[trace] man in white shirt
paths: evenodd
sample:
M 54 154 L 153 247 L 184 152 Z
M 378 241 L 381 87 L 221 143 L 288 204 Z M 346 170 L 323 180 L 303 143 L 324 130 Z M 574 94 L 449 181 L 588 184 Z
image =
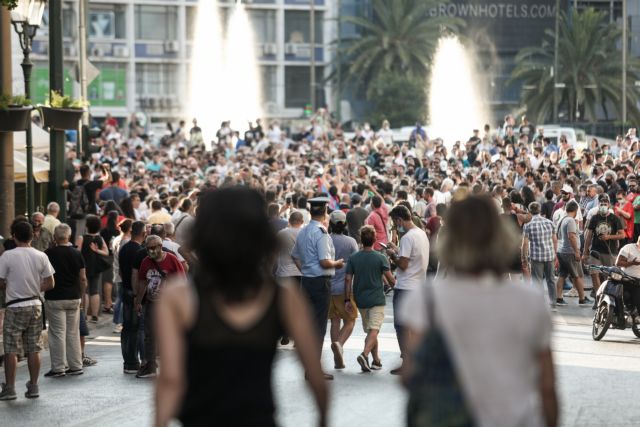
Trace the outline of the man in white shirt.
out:
M 429 251 L 430 247 L 428 238 L 425 232 L 414 225 L 410 211 L 404 206 L 398 205 L 389 214 L 399 232 L 405 232 L 399 243 L 399 248 L 388 251 L 391 259 L 397 267 L 396 274 L 397 282 L 394 289 L 393 301 L 394 315 L 394 326 L 402 357 L 406 353 L 405 332 L 404 328 L 399 322 L 399 309 L 402 299 L 407 297 L 409 293 L 424 285 L 426 281 L 427 270 L 429 262 Z M 397 375 L 403 372 L 401 367 L 392 370 L 391 374 Z
M 620 250 L 615 264 L 617 267 L 621 267 L 624 272 L 636 278 L 640 278 L 640 237 L 635 243 L 631 243 L 626 245 Z M 631 300 L 636 308 L 636 318 L 640 313 L 640 289 L 634 285 L 624 285 L 625 291 L 629 292 L 631 296 Z
M 15 400 L 17 396 L 15 390 L 15 382 L 18 352 L 24 351 L 27 355 L 30 377 L 25 398 L 39 398 L 38 381 L 40 367 L 41 335 L 43 328 L 41 293 L 54 288 L 54 270 L 46 255 L 30 246 L 33 235 L 33 228 L 28 222 L 21 222 L 12 226 L 12 233 L 17 245 L 15 249 L 4 252 L 0 259 L 0 288 L 6 289 L 6 309 L 3 329 L 5 360 L 5 381 L 0 392 L 0 400 Z

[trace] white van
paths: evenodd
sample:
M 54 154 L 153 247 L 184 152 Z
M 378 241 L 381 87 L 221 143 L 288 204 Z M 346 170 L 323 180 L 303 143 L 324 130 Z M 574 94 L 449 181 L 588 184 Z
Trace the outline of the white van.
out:
M 578 128 L 566 127 L 562 127 L 558 125 L 540 125 L 536 127 L 538 129 L 542 128 L 544 137 L 551 139 L 556 145 L 559 145 L 559 140 L 561 136 L 565 136 L 570 146 L 579 152 L 588 146 L 587 145 L 586 134 L 584 130 Z

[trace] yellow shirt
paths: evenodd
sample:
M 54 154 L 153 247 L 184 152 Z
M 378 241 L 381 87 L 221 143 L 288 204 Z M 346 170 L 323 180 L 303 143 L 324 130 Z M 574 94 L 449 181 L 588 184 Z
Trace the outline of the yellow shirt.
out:
M 43 228 L 47 229 L 52 235 L 54 234 L 54 230 L 56 226 L 61 224 L 61 221 L 59 220 L 55 217 L 51 215 L 47 214 L 45 217 L 43 224 Z
M 161 210 L 159 211 L 154 212 L 148 217 L 147 222 L 149 224 L 164 224 L 170 222 L 171 222 L 172 218 L 171 215 Z

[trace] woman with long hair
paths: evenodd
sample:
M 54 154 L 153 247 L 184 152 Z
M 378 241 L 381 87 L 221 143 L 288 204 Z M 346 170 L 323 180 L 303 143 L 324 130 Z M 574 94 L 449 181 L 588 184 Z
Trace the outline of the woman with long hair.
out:
M 202 194 L 189 245 L 199 261 L 191 280 L 177 279 L 167 285 L 157 307 L 156 326 L 162 363 L 156 386 L 156 425 L 165 426 L 174 418 L 178 418 L 185 426 L 219 424 L 275 426 L 271 379 L 272 367 L 278 340 L 283 334 L 293 338 L 318 406 L 321 426 L 326 424 L 327 392 L 318 358 L 319 346 L 314 337 L 312 319 L 307 303 L 295 286 L 277 284 L 272 275 L 272 268 L 277 249 L 276 236 L 269 224 L 266 203 L 261 193 L 246 187 L 227 187 Z
M 113 288 L 113 265 L 114 255 L 111 243 L 114 238 L 120 235 L 120 230 L 119 225 L 120 221 L 125 219 L 115 210 L 110 210 L 106 216 L 107 218 L 106 225 L 101 229 L 100 234 L 107 246 L 109 250 L 108 260 L 110 264 L 110 267 L 102 273 L 103 306 L 103 312 L 110 314 L 113 314 L 113 300 L 112 296 Z
M 512 263 L 511 253 L 518 251 L 519 235 L 514 225 L 499 215 L 494 201 L 485 196 L 472 196 L 452 203 L 445 216 L 446 227 L 440 233 L 438 245 L 440 263 L 447 271 L 447 277 L 417 288 L 412 297 L 404 300 L 399 320 L 412 332 L 408 336 L 410 350 L 404 378 L 410 392 L 407 420 L 410 426 L 438 425 L 455 426 L 555 426 L 558 418 L 558 404 L 556 398 L 553 361 L 550 347 L 552 323 L 545 298 L 539 289 L 505 279 Z

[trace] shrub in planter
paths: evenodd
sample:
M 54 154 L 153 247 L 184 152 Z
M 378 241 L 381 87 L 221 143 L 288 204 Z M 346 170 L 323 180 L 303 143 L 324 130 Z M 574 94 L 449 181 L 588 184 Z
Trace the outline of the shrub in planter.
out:
M 44 125 L 53 129 L 62 130 L 73 130 L 78 128 L 79 122 L 84 112 L 84 109 L 87 103 L 81 99 L 74 99 L 68 96 L 63 96 L 56 92 L 52 92 L 50 98 L 45 106 L 40 107 Z

